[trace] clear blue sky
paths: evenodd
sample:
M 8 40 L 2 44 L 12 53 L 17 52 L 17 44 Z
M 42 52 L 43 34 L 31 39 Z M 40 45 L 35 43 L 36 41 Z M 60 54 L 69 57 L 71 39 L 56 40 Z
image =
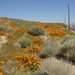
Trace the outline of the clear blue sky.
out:
M 67 22 L 68 13 L 67 15 L 68 11 L 67 7 L 68 9 L 68 4 L 70 4 L 70 11 L 71 23 L 75 23 L 75 0 L 0 0 L 0 16 L 2 16 L 12 18 L 16 18 L 21 19 L 34 21 L 49 22 L 64 22 L 64 17 L 66 20 L 66 24 Z

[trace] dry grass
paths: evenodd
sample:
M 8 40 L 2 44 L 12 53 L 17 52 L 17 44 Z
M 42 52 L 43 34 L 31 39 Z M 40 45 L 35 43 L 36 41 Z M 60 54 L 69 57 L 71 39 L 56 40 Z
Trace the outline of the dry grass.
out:
M 50 61 L 50 59 L 46 59 L 42 61 L 40 69 L 41 72 L 46 73 L 49 75 L 75 75 L 75 66 L 72 65 L 68 63 L 63 61 L 64 60 L 58 60 L 54 58 L 53 57 Z
M 21 70 L 16 68 L 18 67 L 16 66 L 19 66 L 16 61 L 12 60 L 8 60 L 8 62 L 7 60 L 3 67 L 1 71 L 2 71 L 3 75 L 25 75 L 25 72 L 23 67 Z

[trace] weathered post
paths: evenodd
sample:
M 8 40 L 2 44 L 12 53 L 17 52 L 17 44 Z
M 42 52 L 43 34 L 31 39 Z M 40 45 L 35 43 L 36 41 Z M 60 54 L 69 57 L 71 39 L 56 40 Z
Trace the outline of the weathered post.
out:
M 70 31 L 70 14 L 69 3 L 68 6 L 68 28 Z

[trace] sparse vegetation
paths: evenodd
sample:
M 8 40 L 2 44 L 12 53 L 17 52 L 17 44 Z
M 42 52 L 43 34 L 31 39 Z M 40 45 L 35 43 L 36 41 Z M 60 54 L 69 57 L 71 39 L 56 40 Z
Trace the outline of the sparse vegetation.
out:
M 74 75 L 75 73 L 74 69 L 75 67 L 75 66 L 71 64 L 71 63 L 75 63 L 75 33 L 71 32 L 72 31 L 67 30 L 67 26 L 65 24 L 61 23 L 45 23 L 30 21 L 23 20 L 17 19 L 8 18 L 0 17 L 0 74 L 3 75 L 36 75 Z M 57 55 L 61 56 L 61 60 L 55 58 L 53 58 L 57 56 Z M 6 41 L 3 40 L 2 36 L 6 37 Z M 62 60 L 62 56 L 63 57 L 67 58 L 64 60 Z M 70 63 L 69 63 L 70 61 L 72 62 Z M 66 63 L 65 61 L 66 59 Z

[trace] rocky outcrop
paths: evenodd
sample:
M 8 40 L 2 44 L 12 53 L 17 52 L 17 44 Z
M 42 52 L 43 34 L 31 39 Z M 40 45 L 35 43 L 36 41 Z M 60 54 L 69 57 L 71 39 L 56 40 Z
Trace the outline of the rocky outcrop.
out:
M 1 36 L 0 37 L 0 47 L 3 47 L 1 46 L 9 41 L 7 39 L 6 36 L 3 35 Z

